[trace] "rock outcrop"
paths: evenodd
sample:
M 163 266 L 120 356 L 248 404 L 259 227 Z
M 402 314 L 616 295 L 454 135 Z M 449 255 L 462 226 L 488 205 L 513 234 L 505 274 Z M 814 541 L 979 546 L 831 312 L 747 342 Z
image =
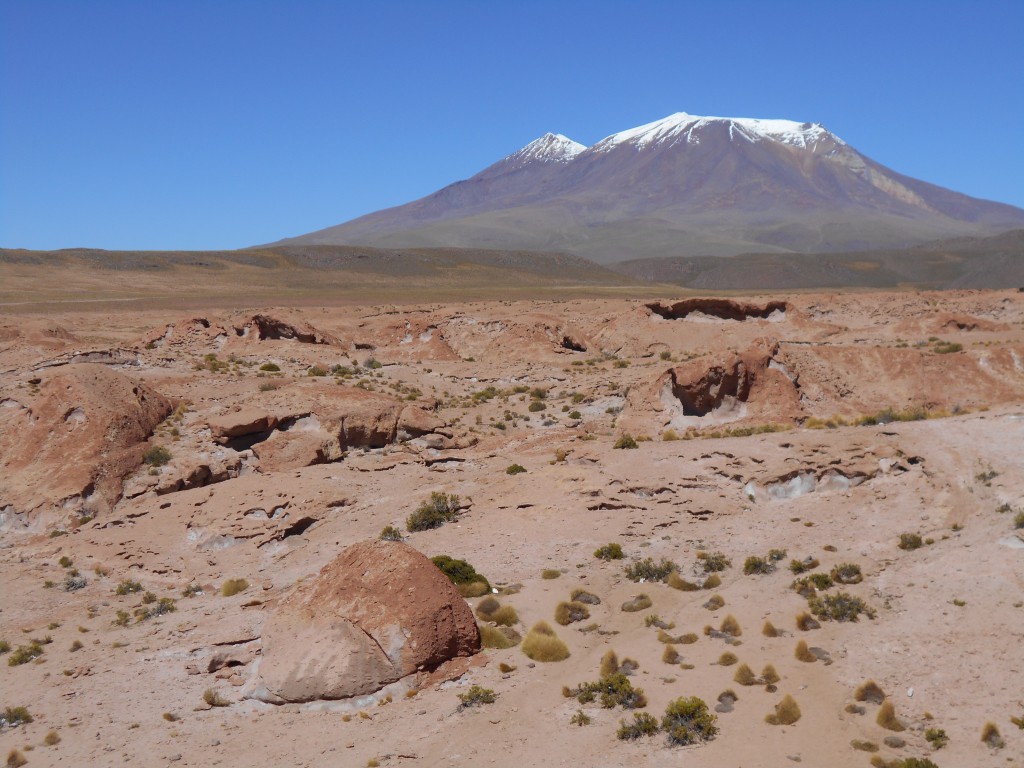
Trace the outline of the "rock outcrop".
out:
M 351 546 L 325 567 L 316 578 L 300 586 L 277 607 L 262 630 L 262 662 L 248 696 L 273 703 L 342 699 L 371 694 L 414 673 L 431 671 L 453 658 L 469 656 L 480 650 L 479 633 L 471 610 L 449 581 L 425 556 L 401 542 L 364 541 Z

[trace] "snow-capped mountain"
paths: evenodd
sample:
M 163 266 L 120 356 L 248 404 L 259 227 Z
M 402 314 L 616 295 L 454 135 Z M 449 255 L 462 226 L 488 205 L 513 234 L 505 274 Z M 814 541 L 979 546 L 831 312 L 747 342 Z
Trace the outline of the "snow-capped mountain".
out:
M 681 112 L 607 137 L 588 148 L 562 135 L 548 133 L 467 180 L 456 183 L 422 199 L 280 243 L 285 244 L 352 244 L 388 247 L 454 247 L 565 251 L 606 263 L 646 257 L 735 254 L 749 252 L 815 252 L 903 246 L 951 236 L 989 234 L 1024 225 L 1024 210 L 967 196 L 903 176 L 869 159 L 820 124 L 777 119 L 702 117 Z

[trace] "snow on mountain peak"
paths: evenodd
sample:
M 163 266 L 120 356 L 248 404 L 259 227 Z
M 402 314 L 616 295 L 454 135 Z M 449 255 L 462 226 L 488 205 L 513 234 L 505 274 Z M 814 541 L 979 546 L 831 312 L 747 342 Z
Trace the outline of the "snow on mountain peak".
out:
M 777 119 L 733 118 L 697 116 L 682 112 L 678 112 L 662 119 L 608 136 L 593 146 L 594 151 L 608 151 L 621 144 L 629 143 L 639 149 L 652 145 L 665 143 L 674 144 L 681 141 L 692 144 L 700 144 L 698 129 L 718 123 L 728 124 L 731 139 L 743 138 L 754 143 L 766 139 L 801 148 L 811 148 L 823 138 L 828 138 L 840 145 L 846 144 L 819 124 Z
M 585 150 L 586 147 L 560 134 L 554 134 L 549 132 L 527 145 L 506 159 L 518 166 L 531 161 L 566 163 Z

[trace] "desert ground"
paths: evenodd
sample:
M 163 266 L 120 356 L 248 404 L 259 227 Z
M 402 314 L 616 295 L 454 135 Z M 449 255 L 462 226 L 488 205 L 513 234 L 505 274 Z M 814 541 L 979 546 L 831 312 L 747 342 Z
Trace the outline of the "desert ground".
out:
M 1013 291 L 810 293 L 716 297 L 627 295 L 424 303 L 273 301 L 269 283 L 247 307 L 241 300 L 77 303 L 52 287 L 11 295 L 0 313 L 0 584 L 0 756 L 32 766 L 738 766 L 883 766 L 924 757 L 943 767 L 1024 767 L 1024 327 L 1024 293 Z M 665 731 L 621 740 L 618 729 L 642 711 L 659 720 L 679 697 L 700 697 L 716 719 L 709 738 L 674 746 Z M 588 700 L 583 685 L 619 672 L 647 701 L 635 710 Z M 458 495 L 439 526 L 410 532 L 410 518 L 434 493 Z M 456 586 L 417 554 L 465 559 L 480 575 Z M 400 627 L 400 653 L 345 611 L 372 612 L 377 626 Z M 535 624 L 545 622 L 562 642 L 551 652 L 523 652 Z M 493 691 L 493 702 L 462 705 L 472 685 Z M 621 560 L 594 556 L 610 543 L 621 546 Z M 409 648 L 433 654 L 407 666 Z M 387 525 L 401 542 L 377 542 Z

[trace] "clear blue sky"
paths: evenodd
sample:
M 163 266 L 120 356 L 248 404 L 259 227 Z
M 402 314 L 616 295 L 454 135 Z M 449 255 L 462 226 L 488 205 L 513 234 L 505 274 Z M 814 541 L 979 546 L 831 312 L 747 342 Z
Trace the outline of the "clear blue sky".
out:
M 979 197 L 1024 205 L 1024 2 L 660 2 L 444 2 L 354 2 L 190 0 L 0 0 L 0 247 L 237 248 L 311 231 L 419 197 L 478 171 L 550 129 L 588 145 L 614 132 L 681 111 L 709 115 L 785 118 L 821 122 L 864 153 L 897 171 Z

